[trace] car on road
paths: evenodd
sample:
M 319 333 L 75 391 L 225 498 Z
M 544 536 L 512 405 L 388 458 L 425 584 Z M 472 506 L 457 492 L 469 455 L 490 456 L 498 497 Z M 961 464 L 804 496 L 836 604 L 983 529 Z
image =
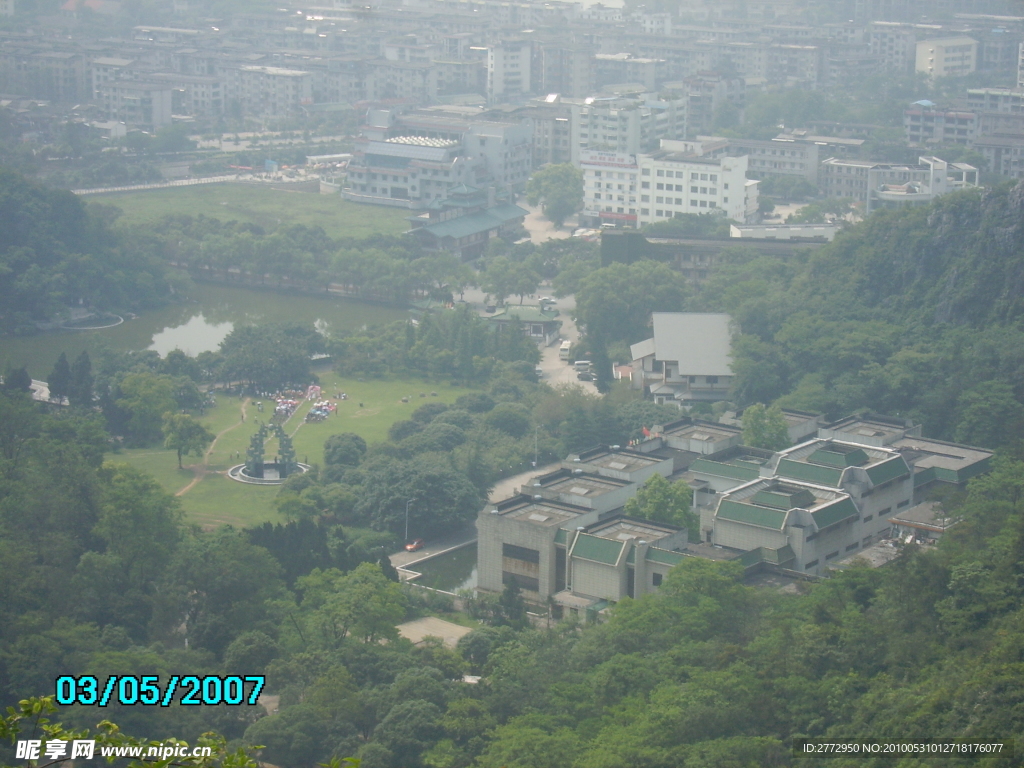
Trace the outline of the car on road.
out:
M 593 381 L 595 378 L 591 372 L 587 371 L 584 371 L 577 374 L 577 379 L 581 381 Z
M 423 548 L 425 545 L 425 541 L 422 539 L 415 539 L 405 545 L 405 551 L 413 552 Z
M 543 304 L 547 303 L 554 304 L 556 300 L 552 297 L 548 296 L 544 296 L 539 298 L 539 303 Z

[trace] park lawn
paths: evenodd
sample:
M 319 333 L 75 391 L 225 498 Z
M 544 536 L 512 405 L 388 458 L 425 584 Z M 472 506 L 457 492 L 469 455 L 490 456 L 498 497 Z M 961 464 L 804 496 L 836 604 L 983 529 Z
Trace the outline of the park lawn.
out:
M 195 457 L 183 457 L 184 469 L 178 470 L 176 451 L 153 447 L 140 449 L 126 449 L 116 453 L 108 453 L 105 458 L 110 463 L 126 463 L 153 476 L 166 491 L 176 493 L 190 483 L 195 476 L 188 465 L 197 462 Z
M 365 237 L 376 234 L 399 234 L 409 229 L 406 210 L 349 202 L 339 196 L 273 189 L 269 186 L 223 183 L 90 196 L 87 201 L 119 207 L 124 211 L 120 221 L 131 224 L 155 221 L 169 215 L 202 215 L 224 221 L 233 220 L 257 225 L 268 231 L 293 224 L 318 225 L 331 237 Z
M 248 485 L 231 480 L 221 473 L 243 461 L 252 436 L 257 430 L 256 420 L 267 421 L 272 414 L 271 401 L 264 401 L 264 412 L 259 414 L 253 397 L 244 401 L 217 392 L 216 406 L 207 409 L 200 421 L 218 437 L 207 456 L 203 477 L 179 497 L 187 521 L 205 526 L 229 525 L 247 527 L 268 522 L 284 522 L 272 504 L 279 490 L 276 486 Z M 427 382 L 419 380 L 378 380 L 356 381 L 329 371 L 318 373 L 324 395 L 332 398 L 336 392 L 345 392 L 349 398 L 340 402 L 339 412 L 322 422 L 303 422 L 312 403 L 304 400 L 283 427 L 292 436 L 297 459 L 304 463 L 323 464 L 323 443 L 331 435 L 343 432 L 355 432 L 369 443 L 386 442 L 388 429 L 394 422 L 408 418 L 417 408 L 428 402 L 450 403 L 470 391 L 444 382 Z M 153 475 L 168 492 L 178 493 L 192 482 L 202 462 L 195 456 L 183 457 L 184 470 L 178 470 L 176 452 L 154 447 L 129 450 L 107 455 L 108 461 L 128 463 Z M 265 456 L 272 457 L 278 452 L 277 440 L 271 437 L 265 444 Z M 246 415 L 245 422 L 240 421 L 243 403 Z

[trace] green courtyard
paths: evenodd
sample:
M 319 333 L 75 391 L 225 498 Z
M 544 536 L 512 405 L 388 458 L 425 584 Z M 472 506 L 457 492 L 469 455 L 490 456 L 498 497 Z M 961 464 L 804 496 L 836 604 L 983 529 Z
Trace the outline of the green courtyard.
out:
M 268 522 L 283 522 L 272 504 L 279 488 L 272 486 L 248 485 L 229 479 L 225 470 L 242 462 L 252 434 L 257 430 L 255 419 L 269 420 L 274 406 L 265 401 L 263 413 L 258 412 L 255 398 L 220 397 L 200 420 L 218 437 L 203 459 L 191 455 L 183 459 L 184 469 L 178 470 L 176 452 L 159 448 L 128 450 L 108 455 L 108 461 L 127 462 L 151 474 L 169 491 L 178 495 L 188 521 L 207 527 L 229 524 L 239 528 Z M 360 381 L 340 378 L 332 372 L 318 374 L 325 398 L 342 391 L 349 397 L 340 403 L 337 412 L 321 422 L 304 422 L 311 403 L 305 400 L 285 424 L 285 430 L 291 435 L 298 460 L 305 463 L 322 464 L 324 442 L 330 435 L 345 432 L 357 433 L 370 444 L 386 440 L 388 428 L 396 421 L 406 419 L 423 403 L 437 401 L 449 403 L 468 391 L 445 383 L 408 380 Z M 276 439 L 267 441 L 265 456 L 274 457 L 277 448 Z

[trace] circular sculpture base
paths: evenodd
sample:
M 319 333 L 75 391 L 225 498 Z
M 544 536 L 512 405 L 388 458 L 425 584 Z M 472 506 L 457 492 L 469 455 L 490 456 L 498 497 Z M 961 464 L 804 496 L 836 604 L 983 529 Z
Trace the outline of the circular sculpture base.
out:
M 279 477 L 278 472 L 277 464 L 272 462 L 266 462 L 264 465 L 264 478 L 251 477 L 245 473 L 246 464 L 240 464 L 230 468 L 227 473 L 229 478 L 243 483 L 263 485 L 280 485 L 284 483 L 285 479 Z M 311 465 L 301 463 L 297 463 L 298 468 L 296 474 L 303 474 L 307 472 L 311 469 Z

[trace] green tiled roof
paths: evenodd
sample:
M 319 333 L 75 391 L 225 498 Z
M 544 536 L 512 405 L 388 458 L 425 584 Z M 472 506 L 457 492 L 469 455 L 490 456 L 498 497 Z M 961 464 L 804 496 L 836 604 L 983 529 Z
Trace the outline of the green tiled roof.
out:
M 506 307 L 502 312 L 489 316 L 489 320 L 507 321 L 513 319 L 518 319 L 523 322 L 530 322 L 532 323 L 557 321 L 558 312 L 545 311 L 536 306 L 528 305 L 512 305 Z
M 783 528 L 786 512 L 727 499 L 723 499 L 718 506 L 717 517 L 742 523 L 778 530 Z
M 813 483 L 830 487 L 838 487 L 842 474 L 842 470 L 833 468 L 786 459 L 781 459 L 776 473 L 781 476 Z
M 685 555 L 681 553 L 650 547 L 646 557 L 647 560 L 673 566 L 676 565 L 684 559 Z
M 894 479 L 909 476 L 910 470 L 902 456 L 897 456 L 874 466 L 867 468 L 866 472 L 874 485 L 879 485 Z
M 809 507 L 815 503 L 815 498 L 812 492 L 805 488 L 798 489 L 790 487 L 790 489 L 764 490 L 758 491 L 751 499 L 752 503 L 784 511 L 798 507 Z
M 819 529 L 828 527 L 849 518 L 858 516 L 858 511 L 852 499 L 847 496 L 810 513 Z
M 739 480 L 752 480 L 759 477 L 759 471 L 755 469 L 736 465 L 717 462 L 706 459 L 697 459 L 690 466 L 691 471 L 721 476 Z
M 580 534 L 577 538 L 572 550 L 572 556 L 590 560 L 610 565 L 615 565 L 622 550 L 623 542 L 610 540 L 586 534 Z
M 844 451 L 824 449 L 817 449 L 807 457 L 807 462 L 838 468 L 843 468 L 851 466 L 859 466 L 868 462 L 869 458 L 863 449 L 857 448 L 849 451 Z
M 525 217 L 528 211 L 515 205 L 504 204 L 475 213 L 462 216 L 420 228 L 440 239 L 447 237 L 458 239 L 490 230 L 504 225 L 519 218 Z M 421 230 L 412 230 L 416 232 Z

